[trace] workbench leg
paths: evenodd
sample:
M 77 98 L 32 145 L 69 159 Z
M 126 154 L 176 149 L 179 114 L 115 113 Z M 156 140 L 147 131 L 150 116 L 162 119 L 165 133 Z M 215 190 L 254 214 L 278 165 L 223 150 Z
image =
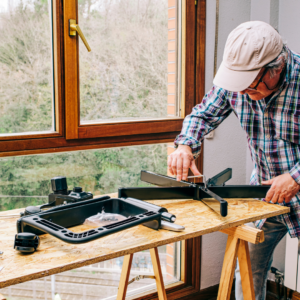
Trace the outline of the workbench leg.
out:
M 248 242 L 241 240 L 240 241 L 238 252 L 238 257 L 240 272 L 242 287 L 244 300 L 255 300 L 255 294 L 254 289 L 252 272 L 250 258 L 248 243 Z
M 229 235 L 228 238 L 225 253 L 222 270 L 217 300 L 229 300 L 230 298 L 233 280 L 237 256 L 240 239 L 237 238 L 233 236 Z
M 0 300 L 6 300 L 6 299 L 1 293 L 0 296 Z
M 158 299 L 161 300 L 167 300 L 166 292 L 165 290 L 163 278 L 161 268 L 159 257 L 158 249 L 156 248 L 152 248 L 154 249 L 150 249 L 150 253 L 153 267 L 157 288 L 158 294 Z
M 131 267 L 133 258 L 133 254 L 129 254 L 124 256 L 123 264 L 120 281 L 118 289 L 117 300 L 125 300 L 128 284 Z

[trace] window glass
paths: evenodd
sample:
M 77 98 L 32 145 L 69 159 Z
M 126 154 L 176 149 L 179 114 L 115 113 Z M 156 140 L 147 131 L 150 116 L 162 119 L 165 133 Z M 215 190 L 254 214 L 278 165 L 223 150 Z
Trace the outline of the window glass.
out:
M 62 273 L 0 289 L 0 293 L 7 297 L 10 300 L 36 300 L 40 299 L 51 300 L 67 299 L 78 300 L 97 300 L 101 299 L 110 300 L 116 299 L 123 261 L 123 257 L 113 259 Z M 167 245 L 158 248 L 163 277 L 165 285 L 173 283 L 180 280 L 180 242 Z M 151 262 L 149 250 L 140 252 L 134 254 L 129 280 L 139 275 L 154 275 L 152 263 Z M 139 294 L 156 289 L 156 284 L 154 279 L 146 278 L 129 284 L 126 295 L 126 297 Z
M 67 177 L 68 187 L 81 186 L 86 191 L 90 191 L 97 195 L 116 192 L 119 187 L 129 187 L 146 186 L 147 184 L 140 181 L 140 171 L 144 169 L 167 175 L 167 155 L 171 148 L 169 144 L 156 144 L 139 146 L 61 153 L 0 158 L 0 211 L 34 205 L 42 204 L 48 201 L 47 196 L 51 192 L 50 183 L 51 178 L 59 175 Z M 41 299 L 52 299 L 58 293 L 61 299 L 115 299 L 117 294 L 119 281 L 124 257 L 114 259 L 55 275 L 1 289 L 0 292 L 12 300 Z M 180 280 L 180 242 L 159 247 L 160 260 L 165 283 L 168 284 Z M 149 250 L 134 254 L 130 279 L 139 275 L 154 275 Z M 127 295 L 137 294 L 156 288 L 154 279 L 143 279 L 129 285 Z
M 0 108 L 0 136 L 15 133 L 31 132 L 52 130 L 53 103 L 52 92 L 53 87 L 52 62 L 52 34 L 51 29 L 52 23 L 51 0 L 2 0 L 0 3 Z
M 6 157 L 0 158 L 0 210 L 5 210 L 40 204 L 47 202 L 48 195 L 51 191 L 50 178 L 57 176 L 66 176 L 69 189 L 71 189 L 75 186 L 81 186 L 84 191 L 89 191 L 96 195 L 117 192 L 119 187 L 131 187 L 144 186 L 147 184 L 140 181 L 140 171 L 143 169 L 157 172 L 165 175 L 167 171 L 167 144 L 158 144 L 156 145 L 148 145 L 116 148 L 92 150 L 38 155 L 33 155 L 14 157 Z
M 119 1 L 97 0 L 93 1 L 85 0 L 79 0 L 79 24 L 92 50 L 88 52 L 84 44 L 79 40 L 80 55 L 80 109 L 81 123 L 92 123 L 164 118 L 179 116 L 178 77 L 179 72 L 178 55 L 178 14 L 179 6 L 176 1 L 160 0 L 141 0 L 137 1 L 127 0 Z

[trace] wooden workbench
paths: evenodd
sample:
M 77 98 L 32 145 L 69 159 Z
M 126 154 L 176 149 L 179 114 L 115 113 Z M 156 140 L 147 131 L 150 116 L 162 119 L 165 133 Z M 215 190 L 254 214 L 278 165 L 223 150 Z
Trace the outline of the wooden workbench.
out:
M 133 253 L 171 243 L 196 237 L 217 231 L 222 231 L 228 233 L 224 229 L 238 226 L 249 222 L 282 214 L 289 212 L 289 208 L 252 199 L 227 199 L 229 204 L 228 211 L 228 216 L 224 218 L 218 215 L 202 202 L 193 200 L 166 200 L 148 201 L 165 207 L 178 217 L 176 223 L 185 226 L 185 230 L 181 232 L 176 232 L 165 230 L 156 231 L 140 225 L 88 243 L 76 245 L 65 243 L 47 234 L 40 236 L 41 242 L 38 251 L 30 255 L 23 255 L 13 249 L 17 218 L 0 219 L 0 250 L 4 252 L 0 262 L 0 266 L 5 266 L 0 275 L 0 288 L 51 275 Z M 22 209 L 0 212 L 0 216 L 21 212 Z M 71 229 L 78 232 L 88 229 L 82 225 Z M 205 201 L 212 201 L 206 198 Z

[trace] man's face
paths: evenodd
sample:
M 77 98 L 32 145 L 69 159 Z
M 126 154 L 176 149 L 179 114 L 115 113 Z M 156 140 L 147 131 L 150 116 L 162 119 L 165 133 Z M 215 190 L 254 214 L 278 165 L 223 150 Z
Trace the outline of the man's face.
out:
M 266 68 L 262 68 L 257 76 L 251 85 L 246 89 L 242 91 L 240 91 L 240 94 L 245 95 L 243 94 L 248 94 L 251 99 L 254 100 L 260 100 L 270 95 L 278 89 L 278 83 L 280 79 L 280 75 L 282 71 L 282 69 L 276 72 L 275 77 L 274 75 L 271 79 L 270 72 L 271 71 L 264 69 Z M 255 88 L 255 90 L 252 89 Z

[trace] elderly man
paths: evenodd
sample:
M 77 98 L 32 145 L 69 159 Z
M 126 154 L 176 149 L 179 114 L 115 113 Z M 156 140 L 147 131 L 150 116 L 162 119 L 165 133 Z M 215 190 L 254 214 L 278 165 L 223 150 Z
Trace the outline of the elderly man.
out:
M 266 23 L 258 21 L 242 23 L 229 34 L 225 47 L 223 60 L 214 80 L 213 88 L 205 95 L 201 104 L 194 107 L 192 113 L 185 118 L 181 134 L 177 136 L 175 143 L 177 150 L 168 157 L 168 167 L 171 173 L 177 176 L 177 180 L 186 179 L 189 167 L 195 175 L 200 174 L 196 167 L 194 159 L 199 155 L 204 136 L 214 129 L 233 112 L 237 117 L 246 135 L 251 154 L 255 167 L 251 176 L 250 183 L 254 185 L 265 184 L 272 185 L 266 196 L 265 201 L 291 207 L 291 212 L 285 215 L 258 221 L 255 226 L 265 231 L 265 242 L 258 245 L 250 245 L 250 250 L 256 299 L 263 300 L 266 296 L 266 288 L 267 274 L 271 267 L 273 254 L 275 247 L 287 232 L 293 237 L 300 236 L 300 169 L 300 56 L 293 52 L 283 44 L 281 37 L 273 27 Z M 237 265 L 236 272 L 236 299 L 243 299 L 239 269 Z

